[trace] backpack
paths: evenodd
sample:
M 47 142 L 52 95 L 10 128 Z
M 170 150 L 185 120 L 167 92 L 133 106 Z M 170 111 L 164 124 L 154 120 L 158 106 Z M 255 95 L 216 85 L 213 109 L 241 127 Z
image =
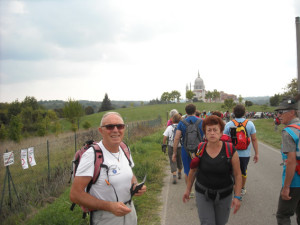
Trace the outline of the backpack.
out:
M 76 172 L 82 156 L 90 147 L 92 147 L 94 151 L 95 156 L 94 167 L 94 172 L 93 177 L 89 183 L 86 188 L 86 192 L 89 193 L 90 190 L 92 185 L 95 184 L 98 179 L 100 175 L 101 168 L 105 168 L 108 169 L 108 167 L 104 164 L 103 163 L 104 159 L 103 156 L 103 152 L 100 147 L 95 141 L 91 140 L 87 141 L 86 141 L 82 148 L 76 152 L 73 160 L 72 161 L 71 178 L 69 182 L 70 183 L 75 177 Z M 129 166 L 131 166 L 130 155 L 130 151 L 127 145 L 123 142 L 122 143 L 121 141 L 120 146 L 129 162 Z M 82 206 L 81 207 L 81 208 L 83 212 L 83 217 L 81 218 L 85 218 L 87 213 L 92 211 Z M 76 204 L 72 203 L 70 210 L 74 211 L 73 210 Z
M 229 142 L 223 142 L 225 143 L 225 147 L 227 159 L 227 162 L 231 164 L 232 155 L 233 149 L 233 144 Z M 205 149 L 207 142 L 201 142 L 198 147 L 198 149 L 196 155 L 199 159 L 200 158 L 202 157 L 205 150 Z
M 299 141 L 300 125 L 300 124 L 292 124 L 287 126 L 283 129 L 289 134 L 290 134 L 294 141 L 295 141 L 296 145 L 296 157 L 297 163 L 295 171 L 300 175 L 300 156 L 299 143 L 300 145 Z M 299 133 L 297 134 L 291 129 L 288 127 L 292 127 L 297 129 Z
M 236 140 L 237 141 L 233 142 L 234 146 L 237 150 L 246 150 L 248 147 L 250 143 L 250 138 L 247 131 L 246 126 L 248 122 L 248 120 L 245 120 L 245 121 L 241 123 L 236 121 L 237 120 L 232 120 L 232 121 L 236 127 Z M 232 138 L 233 140 L 233 137 Z
M 187 122 L 186 120 L 182 120 L 182 121 L 186 126 L 186 130 L 184 140 L 184 147 L 186 151 L 190 154 L 191 153 L 196 153 L 199 143 L 203 141 L 203 139 L 200 133 L 199 126 L 199 125 L 202 121 L 203 120 L 199 119 L 194 123 L 191 122 L 193 121 Z
M 172 148 L 174 144 L 174 140 L 177 129 L 178 124 L 174 124 L 170 125 L 172 126 L 172 133 L 170 137 L 169 138 L 168 145 L 172 146 Z M 179 141 L 178 146 L 179 147 L 181 147 L 181 141 Z

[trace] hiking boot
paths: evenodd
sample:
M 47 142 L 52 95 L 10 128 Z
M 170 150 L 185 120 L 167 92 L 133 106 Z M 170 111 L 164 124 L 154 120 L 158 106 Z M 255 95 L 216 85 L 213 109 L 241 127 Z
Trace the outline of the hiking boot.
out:
M 181 179 L 181 174 L 182 173 L 178 172 L 178 179 Z
M 171 183 L 176 184 L 177 182 L 177 180 L 176 175 L 173 175 L 173 182 Z
M 243 188 L 241 190 L 241 196 L 244 196 L 246 194 L 246 190 L 247 189 Z

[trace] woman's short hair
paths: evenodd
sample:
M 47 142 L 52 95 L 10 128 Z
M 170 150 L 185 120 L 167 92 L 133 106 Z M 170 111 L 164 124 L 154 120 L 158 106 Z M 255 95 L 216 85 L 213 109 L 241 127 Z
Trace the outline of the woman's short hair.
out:
M 181 119 L 181 115 L 178 113 L 176 114 L 172 117 L 172 122 L 175 123 L 179 123 Z
M 219 125 L 221 133 L 222 132 L 223 132 L 225 125 L 222 119 L 219 117 L 215 115 L 210 115 L 212 116 L 207 116 L 203 121 L 202 128 L 204 133 L 206 133 L 206 127 L 208 126 L 215 125 Z
M 170 119 L 171 118 L 176 114 L 179 112 L 175 109 L 172 109 L 169 114 L 170 115 Z

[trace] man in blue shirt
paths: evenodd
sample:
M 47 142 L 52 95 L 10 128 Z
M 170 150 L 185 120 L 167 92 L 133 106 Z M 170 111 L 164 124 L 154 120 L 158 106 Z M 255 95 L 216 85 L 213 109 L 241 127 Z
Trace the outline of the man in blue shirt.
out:
M 181 137 L 182 137 L 182 141 L 184 144 L 186 130 L 186 126 L 181 120 L 178 124 L 177 129 L 174 140 L 173 149 L 173 153 L 172 160 L 175 161 L 176 159 L 177 151 L 177 147 Z M 194 124 L 197 120 L 201 120 L 201 121 L 198 126 L 202 140 L 203 140 L 202 121 L 202 119 L 200 119 L 195 116 L 196 110 L 196 106 L 193 104 L 190 104 L 186 105 L 185 109 L 187 116 L 184 120 L 185 120 L 189 123 L 193 123 Z M 185 149 L 183 144 L 182 143 L 181 150 L 182 161 L 183 163 L 185 176 L 185 180 L 187 183 L 187 178 L 189 173 L 190 167 L 190 163 L 193 156 L 187 153 L 186 149 Z
M 251 153 L 251 145 L 249 144 L 246 150 L 237 150 L 239 156 L 242 175 L 242 189 L 241 194 L 244 195 L 246 194 L 245 183 L 246 185 L 247 173 L 247 167 L 250 159 Z M 257 163 L 259 158 L 258 149 L 258 142 L 256 136 L 256 130 L 254 125 L 252 121 L 248 121 L 246 127 L 247 132 L 251 140 L 255 153 L 253 160 L 256 164 Z M 234 108 L 233 112 L 235 116 L 235 120 L 239 123 L 243 123 L 245 120 L 245 118 L 243 118 L 245 114 L 245 109 L 244 105 L 239 104 L 234 107 Z M 235 125 L 233 121 L 230 121 L 225 125 L 224 134 L 231 136 L 230 131 L 230 127 L 234 127 Z

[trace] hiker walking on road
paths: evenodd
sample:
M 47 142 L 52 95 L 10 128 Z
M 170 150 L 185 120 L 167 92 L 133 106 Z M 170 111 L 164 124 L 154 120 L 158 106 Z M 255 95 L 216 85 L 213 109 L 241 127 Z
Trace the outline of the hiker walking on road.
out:
M 234 214 L 240 209 L 241 193 L 241 185 L 242 181 L 238 155 L 232 144 L 228 142 L 220 141 L 225 125 L 221 118 L 215 115 L 207 117 L 203 122 L 203 129 L 207 142 L 202 142 L 199 146 L 198 150 L 190 165 L 191 168 L 188 177 L 188 181 L 186 190 L 183 196 L 183 202 L 187 202 L 190 198 L 189 196 L 195 179 L 196 200 L 199 218 L 202 225 L 214 224 L 217 225 L 223 225 L 227 223 L 230 215 L 230 208 L 234 208 Z M 235 193 L 233 199 L 232 198 L 233 188 Z
M 243 104 L 239 104 L 234 107 L 233 112 L 236 118 L 229 122 L 225 125 L 224 134 L 230 135 L 232 140 L 236 139 L 237 143 L 235 147 L 238 153 L 240 162 L 240 166 L 242 174 L 242 195 L 246 195 L 246 190 L 245 186 L 247 178 L 247 168 L 250 158 L 251 154 L 251 150 L 250 139 L 254 149 L 255 154 L 253 158 L 253 162 L 257 163 L 259 159 L 258 146 L 258 141 L 256 137 L 256 130 L 254 125 L 252 121 L 249 121 L 244 118 L 245 112 L 245 108 Z M 233 137 L 233 134 L 230 132 L 234 129 L 237 133 L 237 126 L 240 129 L 241 133 L 235 135 L 239 137 Z M 244 140 L 248 143 L 243 143 Z M 243 135 L 243 130 L 245 131 Z
M 192 157 L 194 157 L 198 145 L 203 139 L 202 122 L 203 120 L 195 116 L 196 108 L 197 107 L 193 104 L 190 104 L 186 105 L 185 109 L 187 116 L 185 119 L 180 121 L 177 127 L 177 129 L 174 140 L 172 161 L 173 159 L 174 163 L 176 161 L 178 145 L 180 141 L 181 137 L 182 137 L 181 155 L 184 169 L 185 176 L 185 180 L 187 183 L 187 177 L 189 173 L 190 168 L 190 164 Z M 195 124 L 197 125 L 197 132 L 196 137 L 192 139 L 186 137 L 186 133 L 188 125 L 192 124 L 190 125 Z M 195 149 L 188 151 L 187 146 L 188 145 L 195 145 Z M 188 136 L 191 137 L 193 136 Z
M 134 165 L 131 155 L 127 157 L 121 148 L 120 145 L 123 139 L 125 131 L 125 125 L 121 115 L 115 112 L 108 112 L 103 116 L 100 124 L 99 131 L 103 138 L 98 144 L 103 153 L 103 167 L 101 167 L 101 173 L 95 184 L 91 186 L 89 193 L 84 191 L 92 179 L 94 174 L 94 164 L 95 156 L 94 149 L 91 147 L 83 154 L 79 163 L 71 189 L 70 194 L 71 201 L 92 210 L 90 217 L 91 224 L 137 225 L 137 217 L 134 205 L 131 199 L 131 186 L 135 190 L 137 180 L 133 173 L 132 168 Z M 145 185 L 134 195 L 138 196 L 142 195 L 147 190 Z
M 173 175 L 173 184 L 177 184 L 177 181 L 176 173 L 178 169 L 178 179 L 181 179 L 181 171 L 183 167 L 182 165 L 181 152 L 181 143 L 178 144 L 177 150 L 176 161 L 172 161 L 173 152 L 174 138 L 177 128 L 177 126 L 181 119 L 181 115 L 179 114 L 175 114 L 172 118 L 172 125 L 168 126 L 164 132 L 163 135 L 163 141 L 162 150 L 165 154 L 166 152 L 166 148 L 168 148 L 168 154 L 171 168 L 171 172 Z M 168 145 L 166 145 L 167 139 L 168 141 Z
M 297 223 L 299 225 L 300 223 L 300 159 L 299 144 L 300 120 L 297 115 L 298 104 L 295 99 L 290 98 L 283 101 L 276 110 L 278 113 L 280 122 L 288 126 L 283 129 L 282 134 L 282 147 L 281 151 L 283 162 L 282 187 L 279 198 L 278 207 L 276 215 L 278 225 L 282 225 L 291 224 L 290 218 L 296 211 Z

